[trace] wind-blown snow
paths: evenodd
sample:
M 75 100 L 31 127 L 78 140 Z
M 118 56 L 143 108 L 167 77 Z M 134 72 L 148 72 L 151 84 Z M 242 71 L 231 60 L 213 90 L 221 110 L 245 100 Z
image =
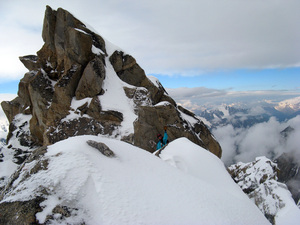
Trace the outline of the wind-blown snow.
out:
M 184 138 L 178 139 L 171 143 L 162 153 L 163 160 L 143 150 L 121 141 L 95 136 L 80 136 L 67 139 L 48 147 L 48 151 L 42 159 L 49 162 L 47 170 L 42 170 L 20 183 L 14 191 L 7 194 L 3 201 L 28 200 L 41 191 L 41 186 L 45 187 L 51 195 L 41 205 L 44 210 L 36 215 L 40 223 L 45 222 L 46 217 L 56 205 L 64 205 L 75 210 L 71 211 L 72 216 L 61 222 L 72 224 L 82 222 L 81 217 L 86 224 L 218 224 L 222 225 L 231 224 L 270 224 L 256 207 L 237 186 L 228 175 L 221 161 L 215 156 Z M 87 145 L 86 140 L 92 140 L 105 143 L 116 154 L 116 158 L 107 158 L 97 150 Z M 23 166 L 29 171 L 33 164 Z M 169 163 L 177 167 L 170 166 Z

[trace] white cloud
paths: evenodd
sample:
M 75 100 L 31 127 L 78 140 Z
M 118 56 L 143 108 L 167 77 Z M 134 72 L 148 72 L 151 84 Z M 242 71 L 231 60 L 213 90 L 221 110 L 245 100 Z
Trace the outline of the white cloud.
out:
M 194 104 L 189 100 L 182 100 L 176 103 L 178 104 L 185 108 L 189 108 L 188 109 L 193 111 L 198 109 L 201 107 L 198 105 Z
M 7 53 L 10 48 L 9 58 L 14 58 L 9 61 L 10 69 L 3 69 L 8 61 L 1 58 L 0 74 L 19 74 L 16 58 L 21 55 L 34 53 L 42 47 L 40 41 L 43 16 L 46 4 L 50 4 L 53 8 L 62 7 L 68 10 L 81 20 L 85 21 L 91 25 L 107 39 L 131 53 L 148 74 L 153 73 L 168 74 L 176 72 L 180 74 L 199 73 L 204 70 L 226 68 L 267 68 L 300 66 L 300 31 L 298 27 L 300 19 L 300 2 L 296 0 L 237 1 L 233 0 L 227 1 L 192 0 L 188 1 L 170 0 L 153 1 L 147 0 L 142 1 L 130 0 L 125 2 L 120 0 L 104 1 L 88 0 L 84 1 L 76 0 L 67 0 L 63 1 L 55 0 L 49 2 L 29 0 L 25 1 L 18 0 L 14 1 L 1 1 L 1 19 L 0 29 L 6 32 L 1 35 L 1 42 L 0 51 Z
M 222 160 L 228 165 L 238 161 L 248 162 L 254 160 L 255 157 L 264 155 L 271 158 L 278 156 L 284 152 L 291 152 L 295 154 L 295 158 L 300 159 L 299 147 L 300 145 L 300 115 L 286 122 L 280 123 L 275 118 L 271 118 L 268 122 L 256 124 L 249 128 L 235 128 L 230 124 L 222 127 L 218 127 L 212 131 L 216 138 L 220 143 L 223 150 Z M 257 116 L 266 112 L 263 106 L 277 105 L 281 100 L 285 100 L 291 96 L 299 96 L 299 92 L 273 91 L 241 91 L 219 90 L 199 87 L 197 88 L 185 88 L 167 89 L 168 93 L 179 103 L 191 110 L 204 109 L 218 107 L 223 103 L 242 106 L 246 106 L 250 111 L 246 113 L 241 112 L 234 116 L 239 116 L 238 120 L 249 119 L 249 116 Z M 280 132 L 289 126 L 293 127 L 295 130 L 285 142 L 281 137 Z M 225 118 L 233 124 L 235 124 L 236 117 L 229 115 Z M 294 98 L 288 101 L 295 102 Z
M 42 46 L 41 30 L 43 18 L 44 5 L 42 8 L 40 4 L 32 5 L 32 1 L 26 2 L 22 1 L 1 1 L 0 15 L 0 29 L 2 34 L 0 37 L 0 78 L 3 80 L 13 80 L 21 78 L 27 70 L 19 60 L 19 56 L 31 54 L 35 54 Z M 29 7 L 25 5 L 31 5 Z
M 234 128 L 230 124 L 223 127 L 218 127 L 212 131 L 220 143 L 223 150 L 222 160 L 227 165 L 241 161 L 244 162 L 248 162 L 252 161 L 259 156 L 266 156 L 272 159 L 274 159 L 284 153 L 291 153 L 294 155 L 294 159 L 300 162 L 300 155 L 299 150 L 300 142 L 299 138 L 300 134 L 300 115 L 288 121 L 280 123 L 274 118 L 272 118 L 267 122 L 256 124 L 248 129 L 242 128 Z M 295 130 L 289 134 L 286 140 L 279 133 L 289 126 L 293 127 Z
M 298 159 L 299 165 L 300 163 L 300 150 L 299 152 L 300 146 L 300 138 L 299 140 L 300 134 L 300 116 L 298 116 L 290 120 L 285 124 L 288 126 L 290 126 L 295 129 L 288 138 L 285 144 L 286 146 L 285 148 L 289 151 L 293 153 L 296 159 Z
M 239 133 L 238 130 L 240 129 L 234 129 L 232 125 L 230 124 L 227 125 L 222 127 L 220 127 L 217 129 L 213 130 L 213 133 L 216 137 L 222 148 L 222 160 L 226 165 L 230 165 L 234 163 L 234 156 L 237 154 L 236 151 L 237 140 L 236 140 Z
M 273 153 L 278 153 L 282 149 L 277 149 L 280 145 L 280 133 L 283 129 L 280 125 L 278 121 L 275 120 L 275 118 L 271 118 L 268 122 L 257 124 L 250 128 L 246 130 L 246 134 L 239 144 L 239 149 L 240 153 L 235 157 L 237 161 L 254 160 L 256 156 L 261 156 L 266 155 L 269 159 L 274 157 Z
M 167 91 L 173 98 L 194 98 L 209 97 L 213 97 L 220 96 L 226 94 L 226 91 L 223 90 L 213 89 L 203 87 L 199 87 L 191 88 L 181 87 L 183 88 L 168 88 Z
M 256 105 L 256 106 L 251 107 L 249 113 L 250 115 L 255 116 L 260 115 L 266 113 L 265 109 L 260 105 Z

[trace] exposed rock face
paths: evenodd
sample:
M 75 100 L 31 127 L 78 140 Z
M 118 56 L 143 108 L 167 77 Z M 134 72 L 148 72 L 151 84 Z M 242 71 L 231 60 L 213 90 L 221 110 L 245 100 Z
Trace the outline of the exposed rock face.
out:
M 101 58 L 95 57 L 95 59 L 89 62 L 84 71 L 83 72 L 82 76 L 76 90 L 76 97 L 78 100 L 83 99 L 87 97 L 93 97 L 98 95 L 101 94 L 102 88 L 102 84 L 105 77 L 105 67 L 104 63 Z
M 25 201 L 9 202 L 5 202 L 1 204 L 0 211 L 0 224 L 40 224 L 36 219 L 36 213 L 42 211 L 40 204 L 43 200 L 42 198 L 36 198 L 31 200 Z
M 160 132 L 163 125 L 166 125 L 168 134 L 170 140 L 176 139 L 180 137 L 186 137 L 195 143 L 209 150 L 213 153 L 219 157 L 221 157 L 221 149 L 218 143 L 214 140 L 212 136 L 204 124 L 199 120 L 191 113 L 189 115 L 185 114 L 182 107 L 177 107 L 168 102 L 163 102 L 155 106 L 142 106 L 139 112 L 139 116 L 134 125 L 135 127 L 135 131 L 140 134 L 135 137 L 135 145 L 148 150 L 148 151 L 152 151 L 151 140 L 156 140 L 156 134 Z
M 13 150 L 24 152 L 23 145 L 30 148 L 49 145 L 72 136 L 88 134 L 99 135 L 108 135 L 131 143 L 151 152 L 155 151 L 153 144 L 156 140 L 157 133 L 162 132 L 163 126 L 168 126 L 169 140 L 173 140 L 180 137 L 186 137 L 220 157 L 222 152 L 220 146 L 203 123 L 192 113 L 176 104 L 158 81 L 151 81 L 133 57 L 118 49 L 112 50 L 112 47 L 107 45 L 103 38 L 89 29 L 80 21 L 68 12 L 60 8 L 56 11 L 47 6 L 44 19 L 42 36 L 45 43 L 36 55 L 30 55 L 19 58 L 29 71 L 24 75 L 19 84 L 18 97 L 10 102 L 2 102 L 1 104 L 11 124 L 8 138 L 8 142 Z M 120 104 L 116 102 L 109 104 L 109 98 L 115 90 L 107 90 L 114 82 L 120 84 L 117 88 L 120 94 Z M 129 107 L 130 117 L 121 106 L 125 102 Z M 17 140 L 22 143 L 17 148 L 12 142 Z M 28 116 L 26 121 L 18 119 L 23 114 Z M 26 153 L 20 163 L 27 157 Z

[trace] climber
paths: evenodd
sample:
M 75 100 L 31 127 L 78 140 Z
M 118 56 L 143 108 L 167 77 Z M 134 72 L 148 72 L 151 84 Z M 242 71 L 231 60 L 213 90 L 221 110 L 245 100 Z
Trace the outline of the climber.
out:
M 158 140 L 157 144 L 157 148 L 155 149 L 159 150 L 160 149 L 168 143 L 168 139 L 167 128 L 166 126 L 164 127 L 165 133 L 164 131 L 164 136 L 163 136 L 160 134 L 157 135 Z

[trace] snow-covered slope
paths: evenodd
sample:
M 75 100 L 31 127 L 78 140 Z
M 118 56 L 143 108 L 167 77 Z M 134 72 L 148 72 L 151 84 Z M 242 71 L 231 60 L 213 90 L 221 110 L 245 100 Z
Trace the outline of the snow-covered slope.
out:
M 161 159 L 150 153 L 121 141 L 98 136 L 78 136 L 57 143 L 48 147 L 47 153 L 38 161 L 24 164 L 19 177 L 12 183 L 13 187 L 5 196 L 1 203 L 13 201 L 26 201 L 41 196 L 47 199 L 40 204 L 44 209 L 35 215 L 41 224 L 51 219 L 53 223 L 73 224 L 81 223 L 90 224 L 206 224 L 218 224 L 222 225 L 231 224 L 269 224 L 263 215 L 239 188 L 227 173 L 223 163 L 215 156 L 184 138 L 178 139 L 169 144 L 161 154 Z M 86 143 L 87 139 L 105 143 L 117 156 L 109 159 Z M 59 214 L 46 218 L 58 204 L 67 207 L 71 216 L 61 219 Z M 47 166 L 35 173 L 28 175 L 39 162 L 47 162 Z M 41 190 L 47 190 L 47 194 Z

